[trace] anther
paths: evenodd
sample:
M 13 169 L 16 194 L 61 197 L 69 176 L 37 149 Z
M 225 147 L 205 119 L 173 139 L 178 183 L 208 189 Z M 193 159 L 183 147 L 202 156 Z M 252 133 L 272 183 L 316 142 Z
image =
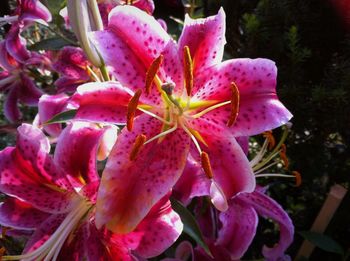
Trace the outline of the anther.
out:
M 193 62 L 191 57 L 190 50 L 188 46 L 185 46 L 184 49 L 184 69 L 185 81 L 185 85 L 188 97 L 189 96 L 191 96 L 191 92 L 193 87 Z
M 127 130 L 131 131 L 133 127 L 133 123 L 139 100 L 140 96 L 141 96 L 142 92 L 139 88 L 135 93 L 134 95 L 131 99 L 127 107 Z
M 284 164 L 285 169 L 288 169 L 289 165 L 289 161 L 287 156 L 286 153 L 286 145 L 284 144 L 281 145 L 280 157 Z
M 2 258 L 4 255 L 6 251 L 5 247 L 1 247 L 0 250 L 0 261 L 2 260 Z
M 295 177 L 296 185 L 297 187 L 301 185 L 302 181 L 301 174 L 297 171 L 292 171 L 292 173 Z
M 150 93 L 150 89 L 158 71 L 163 60 L 163 55 L 161 55 L 155 59 L 150 66 L 146 73 L 146 78 L 145 83 L 146 81 L 145 86 L 146 94 L 148 94 Z
M 237 85 L 233 82 L 231 82 L 231 88 L 232 92 L 231 101 L 231 112 L 230 117 L 227 123 L 228 128 L 229 127 L 232 126 L 235 122 L 238 116 L 239 108 L 239 104 L 240 100 L 239 91 Z
M 131 161 L 135 160 L 142 146 L 143 146 L 147 139 L 145 135 L 141 134 L 136 137 L 136 138 L 129 157 Z
M 208 178 L 211 179 L 213 178 L 213 174 L 209 158 L 208 154 L 206 152 L 202 151 L 200 157 L 201 155 L 201 164 L 204 171 Z
M 276 143 L 276 142 L 271 130 L 267 131 L 266 130 L 263 134 L 263 136 L 267 139 L 268 143 L 268 147 L 270 151 L 271 150 L 275 147 Z

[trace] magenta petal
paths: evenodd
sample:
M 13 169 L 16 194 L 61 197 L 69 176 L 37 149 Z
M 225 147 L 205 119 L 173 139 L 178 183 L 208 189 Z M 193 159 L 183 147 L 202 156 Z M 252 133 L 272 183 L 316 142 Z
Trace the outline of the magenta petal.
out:
M 194 160 L 190 157 L 188 157 L 186 165 L 184 170 L 181 176 L 177 182 L 175 186 L 173 191 L 173 195 L 185 205 L 189 204 L 193 197 L 197 197 L 209 195 L 210 181 L 206 176 L 203 171 L 200 164 Z
M 161 132 L 161 122 L 154 118 L 151 118 L 147 115 L 141 115 L 135 119 L 133 131 L 130 132 L 125 128 L 118 137 L 117 141 L 110 155 L 103 173 L 97 201 L 96 220 L 97 228 L 107 223 L 107 227 L 116 233 L 125 233 L 133 230 L 137 225 L 146 215 L 156 202 L 166 194 L 176 182 L 182 172 L 185 165 L 190 143 L 189 137 L 183 130 L 179 129 L 172 133 L 167 135 L 161 143 L 154 141 L 142 147 L 135 160 L 130 160 L 130 155 L 136 138 L 140 133 L 145 135 L 150 139 Z
M 58 139 L 54 156 L 55 163 L 63 169 L 75 182 L 81 186 L 85 185 L 85 183 L 89 184 L 99 180 L 96 163 L 97 152 L 100 140 L 106 129 L 99 128 L 96 124 L 81 122 L 73 122 L 63 130 Z
M 49 215 L 46 213 L 38 210 L 34 208 L 30 205 L 24 202 L 14 198 L 8 198 L 0 204 L 0 224 L 3 226 L 9 227 L 17 229 L 32 230 L 38 227 Z
M 45 5 L 44 5 L 38 0 L 23 0 L 21 1 L 20 2 L 20 13 L 19 20 L 25 22 L 39 22 L 45 24 L 47 23 L 45 22 L 50 22 L 52 18 L 51 14 Z
M 136 7 L 142 10 L 143 10 L 149 14 L 153 14 L 155 7 L 153 0 L 139 0 L 132 4 Z
M 256 212 L 253 207 L 237 199 L 232 199 L 229 204 L 229 208 L 226 212 L 220 213 L 219 218 L 222 223 L 222 227 L 219 231 L 218 238 L 216 244 L 223 246 L 229 251 L 233 259 L 240 259 L 244 254 L 250 245 L 255 235 L 258 222 L 258 217 Z
M 78 87 L 77 91 L 72 97 L 72 102 L 77 104 L 79 107 L 75 119 L 99 122 L 122 124 L 126 122 L 127 105 L 133 95 L 131 91 L 124 87 L 118 82 L 106 82 L 100 83 L 94 82 L 96 83 L 87 83 Z
M 6 48 L 9 54 L 17 61 L 21 63 L 24 63 L 29 57 L 30 59 L 30 52 L 27 50 L 26 45 L 26 40 L 20 35 L 21 29 L 20 25 L 18 24 L 13 24 L 9 32 L 6 37 Z
M 18 82 L 13 82 L 9 87 L 10 90 L 9 91 L 7 94 L 7 96 L 4 105 L 4 114 L 7 119 L 12 122 L 16 122 L 17 121 L 21 118 L 21 114 L 18 108 L 18 90 L 20 83 Z
M 186 14 L 184 28 L 179 40 L 179 51 L 181 58 L 182 56 L 184 46 L 188 46 L 194 61 L 194 72 L 196 75 L 200 71 L 206 73 L 205 69 L 213 65 L 220 63 L 223 57 L 224 46 L 226 42 L 225 35 L 225 13 L 221 7 L 217 15 L 202 19 L 192 19 Z
M 235 136 L 249 136 L 258 134 L 264 131 L 278 127 L 289 121 L 292 116 L 291 114 L 278 99 L 276 92 L 276 85 L 277 69 L 273 61 L 266 59 L 233 59 L 207 69 L 206 71 L 196 78 L 195 87 L 195 99 L 202 100 L 208 100 L 229 101 L 231 98 L 231 89 L 230 85 L 233 81 L 237 85 L 240 95 L 240 104 L 238 117 L 235 123 L 231 128 Z M 206 114 L 204 117 L 214 118 L 226 125 L 231 111 L 229 105 Z
M 38 106 L 38 110 L 39 118 L 41 124 L 44 123 L 49 120 L 54 116 L 59 113 L 63 112 L 66 108 L 69 97 L 67 95 L 63 94 L 60 94 L 56 95 L 42 95 L 39 100 Z M 44 130 L 51 136 L 56 137 L 60 134 L 62 129 L 61 124 L 50 124 L 44 126 Z
M 23 74 L 21 74 L 21 84 L 22 82 L 19 92 L 19 99 L 25 104 L 31 106 L 36 106 L 38 103 L 39 99 L 43 93 L 35 84 L 34 81 L 27 76 Z
M 236 140 L 242 149 L 245 154 L 248 155 L 249 151 L 249 136 L 243 136 L 239 137 L 236 137 Z
M 192 123 L 194 127 L 193 128 L 199 132 L 207 143 L 208 147 L 203 146 L 203 150 L 208 153 L 214 177 L 214 181 L 224 193 L 227 199 L 229 199 L 238 193 L 243 192 L 252 192 L 255 187 L 255 177 L 246 156 L 230 131 L 226 128 L 221 127 L 213 121 L 209 121 L 199 118 Z
M 10 71 L 14 70 L 18 65 L 16 61 L 9 55 L 7 50 L 6 47 L 6 40 L 4 40 L 0 42 L 0 67 L 1 67 L 5 70 Z
M 168 199 L 168 195 L 162 199 L 152 208 L 150 212 L 145 218 L 137 227 L 134 231 L 127 235 L 128 238 L 133 237 L 133 234 L 141 234 L 142 236 L 141 240 L 138 246 L 134 251 L 140 256 L 144 258 L 150 258 L 158 255 L 165 251 L 169 247 L 175 242 L 182 232 L 183 226 L 180 217 L 171 207 L 170 201 Z
M 280 239 L 277 245 L 271 248 L 264 246 L 263 251 L 264 257 L 268 260 L 277 260 L 285 255 L 283 254 L 292 242 L 294 234 L 294 227 L 291 220 L 288 215 L 277 202 L 260 192 L 256 191 L 255 192 L 242 194 L 240 197 L 241 200 L 250 205 L 261 215 L 266 218 L 269 218 L 278 223 L 280 228 Z
M 61 224 L 64 219 L 66 215 L 64 214 L 58 214 L 56 215 L 52 215 L 44 221 L 41 225 L 37 227 L 34 233 L 28 241 L 25 246 L 23 253 L 28 253 L 33 251 L 38 248 L 45 243 L 56 230 L 60 224 Z

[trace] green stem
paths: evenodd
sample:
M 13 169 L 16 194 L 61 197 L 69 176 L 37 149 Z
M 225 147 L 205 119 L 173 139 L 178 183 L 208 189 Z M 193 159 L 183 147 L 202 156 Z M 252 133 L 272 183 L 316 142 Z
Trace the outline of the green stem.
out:
M 103 64 L 100 68 L 100 70 L 102 74 L 104 81 L 110 81 L 109 73 L 108 72 L 107 67 Z

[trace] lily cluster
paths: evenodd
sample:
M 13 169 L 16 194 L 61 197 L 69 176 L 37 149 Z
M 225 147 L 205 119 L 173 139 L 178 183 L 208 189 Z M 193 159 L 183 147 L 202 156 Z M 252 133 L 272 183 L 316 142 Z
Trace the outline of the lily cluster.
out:
M 153 18 L 154 4 L 151 0 L 117 1 L 68 1 L 68 11 L 63 11 L 67 29 L 73 30 L 82 48 L 67 46 L 56 52 L 40 52 L 29 51 L 21 34 L 37 22 L 47 27 L 52 18 L 49 10 L 37 0 L 20 0 L 13 16 L 4 17 L 1 21 L 11 23 L 11 29 L 0 45 L 0 89 L 6 96 L 4 113 L 9 121 L 20 123 L 19 103 L 38 107 L 38 113 L 32 124 L 23 123 L 18 127 L 16 145 L 0 151 L 0 192 L 7 195 L 0 206 L 0 222 L 3 234 L 28 238 L 22 253 L 3 253 L 2 260 L 142 260 L 160 255 L 167 260 L 238 260 L 244 255 L 254 238 L 258 222 L 258 215 L 276 221 L 280 228 L 280 241 L 272 247 L 264 246 L 262 253 L 266 260 L 282 260 L 290 258 L 284 254 L 293 239 L 294 228 L 292 222 L 280 205 L 266 194 L 267 187 L 257 185 L 257 177 L 282 176 L 300 179 L 296 171 L 293 175 L 266 173 L 272 166 L 282 163 L 288 168 L 284 142 L 288 126 L 277 145 L 270 130 L 286 124 L 293 116 L 279 100 L 276 93 L 277 68 L 272 60 L 242 58 L 222 61 L 225 42 L 225 12 L 221 8 L 215 16 L 195 20 L 186 15 L 183 30 L 177 42 L 167 33 L 165 21 Z M 170 199 L 186 206 L 190 204 L 203 236 L 201 244 L 195 246 L 179 238 L 187 222 L 174 210 Z M 249 161 L 249 136 L 263 134 L 266 139 L 259 152 Z M 164 252 L 176 241 L 176 257 L 165 257 Z M 51 78 L 49 83 L 44 84 L 37 79 Z

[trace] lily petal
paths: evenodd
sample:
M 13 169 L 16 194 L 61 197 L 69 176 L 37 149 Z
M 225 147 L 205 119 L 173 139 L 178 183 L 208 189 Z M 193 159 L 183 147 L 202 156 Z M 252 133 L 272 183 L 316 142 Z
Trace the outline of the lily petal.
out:
M 258 191 L 254 191 L 256 192 L 241 194 L 240 199 L 246 203 L 251 205 L 259 214 L 266 218 L 270 218 L 278 223 L 280 228 L 280 238 L 278 244 L 271 248 L 264 246 L 263 249 L 263 253 L 264 257 L 268 260 L 278 260 L 278 258 L 283 257 L 286 250 L 293 241 L 294 231 L 294 227 L 291 220 L 288 215 L 277 202 L 272 199 L 266 195 Z
M 43 93 L 35 84 L 34 81 L 27 76 L 23 74 L 21 74 L 21 87 L 19 93 L 19 99 L 25 104 L 31 106 L 36 106 L 38 103 L 39 99 Z
M 248 160 L 241 148 L 229 130 L 218 125 L 214 122 L 200 118 L 195 120 L 191 123 L 194 127 L 192 128 L 198 131 L 208 145 L 207 147 L 203 146 L 203 150 L 208 153 L 212 169 L 214 182 L 220 187 L 227 199 L 229 199 L 238 193 L 243 192 L 252 192 L 255 187 L 255 177 L 251 168 Z M 194 151 L 191 155 L 195 155 Z
M 80 185 L 80 188 L 86 184 L 89 184 L 99 180 L 96 163 L 97 152 L 100 140 L 105 131 L 105 129 L 100 128 L 95 124 L 83 122 L 73 122 L 64 129 L 58 139 L 54 156 L 54 160 L 57 165 L 62 167 L 63 170 L 74 180 L 74 184 Z
M 10 30 L 6 36 L 6 48 L 9 54 L 17 61 L 21 63 L 23 63 L 28 59 L 30 58 L 30 52 L 27 50 L 26 45 L 26 41 L 20 34 L 21 30 L 21 26 L 18 24 L 13 24 Z
M 205 69 L 213 65 L 220 63 L 223 57 L 224 46 L 226 42 L 225 35 L 226 24 L 225 23 L 225 13 L 221 7 L 217 15 L 202 19 L 191 19 L 188 14 L 185 17 L 184 27 L 179 40 L 179 51 L 182 55 L 183 48 L 187 45 L 189 47 L 192 58 L 194 62 L 194 74 L 197 75 L 201 71 L 206 74 Z
M 231 128 L 235 136 L 249 136 L 258 134 L 264 131 L 278 127 L 289 121 L 292 116 L 291 114 L 278 99 L 276 92 L 276 85 L 277 69 L 273 61 L 266 59 L 242 59 L 235 59 L 224 62 L 220 65 L 209 68 L 196 79 L 194 90 L 196 90 L 195 99 L 202 100 L 210 100 L 229 101 L 231 96 L 231 90 L 230 86 L 233 81 L 239 89 L 240 100 L 240 104 L 238 117 L 235 123 Z M 204 117 L 215 119 L 226 124 L 231 112 L 229 104 L 206 114 Z
M 59 94 L 57 95 L 42 95 L 39 100 L 38 107 L 38 111 L 40 122 L 40 123 L 44 123 L 49 120 L 54 116 L 59 113 L 63 112 L 67 106 L 67 103 L 69 98 L 67 95 L 63 94 Z M 51 124 L 43 126 L 45 130 L 50 136 L 54 137 L 57 137 L 61 132 L 62 128 L 61 124 Z
M 76 93 L 72 97 L 71 101 L 79 106 L 75 119 L 97 122 L 113 123 L 118 124 L 124 124 L 126 120 L 127 105 L 133 95 L 131 91 L 124 87 L 118 82 L 107 82 L 99 83 L 87 83 L 78 87 Z
M 142 236 L 138 246 L 134 250 L 138 255 L 144 258 L 150 258 L 159 255 L 169 247 L 175 242 L 182 232 L 183 226 L 180 217 L 172 208 L 169 200 L 169 196 L 166 196 L 162 199 L 155 205 L 153 207 L 149 213 L 142 221 L 137 227 L 134 231 L 127 235 L 128 238 L 133 236 L 135 234 L 141 234 Z
M 234 260 L 241 258 L 247 250 L 251 243 L 255 235 L 258 222 L 258 216 L 254 208 L 247 204 L 235 198 L 230 201 L 228 211 L 220 213 L 219 218 L 222 224 L 222 226 L 218 233 L 218 237 L 216 243 L 218 245 L 223 246 L 230 252 L 231 256 Z
M 188 135 L 181 129 L 179 129 L 170 134 L 161 142 L 154 141 L 142 147 L 135 160 L 130 160 L 130 157 L 136 137 L 140 134 L 150 138 L 160 133 L 161 129 L 161 124 L 158 120 L 147 115 L 141 115 L 135 119 L 133 131 L 129 132 L 126 128 L 120 134 L 108 160 L 103 174 L 98 196 L 96 210 L 96 226 L 100 227 L 105 224 L 112 231 L 116 233 L 126 233 L 132 231 L 146 215 L 157 201 L 165 195 L 173 186 L 181 174 L 185 165 L 190 143 Z
M 0 67 L 1 67 L 5 70 L 10 71 L 14 70 L 18 65 L 18 63 L 14 60 L 12 56 L 9 55 L 6 48 L 6 40 L 4 40 L 0 42 Z
M 21 117 L 22 115 L 18 108 L 18 104 L 17 106 L 18 100 L 18 90 L 20 83 L 17 81 L 13 83 L 8 87 L 10 89 L 7 95 L 4 105 L 4 114 L 7 119 L 12 122 L 14 122 L 18 121 Z
M 46 24 L 52 20 L 52 18 L 51 14 L 45 5 L 44 5 L 38 0 L 24 0 L 20 1 L 20 9 L 21 13 L 19 17 L 19 20 L 25 22 L 37 22 L 41 23 Z
M 17 229 L 29 230 L 33 230 L 43 223 L 48 217 L 50 215 L 34 208 L 29 204 L 15 198 L 10 197 L 0 204 L 0 224 L 3 226 L 9 227 Z

